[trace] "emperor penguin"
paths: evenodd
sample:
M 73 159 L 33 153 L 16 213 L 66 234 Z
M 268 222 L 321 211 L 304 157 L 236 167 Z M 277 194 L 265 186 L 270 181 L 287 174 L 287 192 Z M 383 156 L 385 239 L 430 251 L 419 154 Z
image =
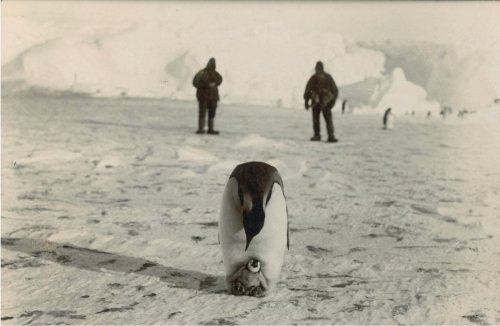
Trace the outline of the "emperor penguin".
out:
M 389 108 L 384 112 L 383 121 L 383 129 L 389 129 L 389 130 L 393 128 L 393 125 L 394 121 L 392 112 L 391 108 Z
M 277 283 L 283 262 L 285 249 L 289 247 L 287 208 L 282 179 L 276 168 L 266 163 L 253 161 L 238 165 L 232 172 L 226 185 L 221 204 L 219 223 L 219 241 L 221 246 L 226 277 L 226 289 L 235 294 L 264 295 Z M 260 284 L 255 291 L 251 289 L 241 289 L 241 285 L 245 288 L 249 274 L 253 279 L 258 278 Z M 254 278 L 248 271 L 258 273 Z

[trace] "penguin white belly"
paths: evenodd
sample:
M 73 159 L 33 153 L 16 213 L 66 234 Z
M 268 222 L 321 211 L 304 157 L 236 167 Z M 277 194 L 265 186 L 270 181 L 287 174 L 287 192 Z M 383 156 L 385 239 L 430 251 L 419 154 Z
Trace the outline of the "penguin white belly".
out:
M 393 115 L 391 114 L 390 113 L 387 117 L 386 129 L 393 129 L 394 121 Z
M 264 226 L 257 236 L 255 236 L 250 244 L 246 253 L 248 258 L 257 258 L 261 263 L 261 267 L 262 273 L 269 286 L 273 286 L 278 280 L 283 262 L 284 255 L 287 245 L 287 214 L 286 201 L 281 187 L 276 182 L 272 188 L 272 195 L 265 208 L 266 216 Z
M 281 186 L 276 182 L 272 187 L 272 194 L 265 208 L 265 220 L 264 225 L 260 232 L 253 239 L 245 252 L 246 241 L 246 237 L 243 225 L 242 208 L 238 196 L 238 182 L 232 177 L 226 186 L 224 193 L 220 212 L 219 227 L 219 239 L 222 250 L 224 264 L 226 276 L 226 287 L 230 287 L 230 277 L 252 258 L 259 260 L 261 264 L 261 272 L 267 282 L 266 286 L 273 286 L 278 280 L 283 262 L 284 252 L 287 246 L 287 226 L 288 228 L 286 201 Z

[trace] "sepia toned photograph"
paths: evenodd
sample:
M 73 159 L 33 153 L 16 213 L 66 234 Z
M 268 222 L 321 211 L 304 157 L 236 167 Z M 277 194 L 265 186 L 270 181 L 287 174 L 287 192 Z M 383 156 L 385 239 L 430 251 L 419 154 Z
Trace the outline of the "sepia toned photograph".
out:
M 1 5 L 1 325 L 500 325 L 500 2 L 490 1 L 60 1 L 3 1 Z

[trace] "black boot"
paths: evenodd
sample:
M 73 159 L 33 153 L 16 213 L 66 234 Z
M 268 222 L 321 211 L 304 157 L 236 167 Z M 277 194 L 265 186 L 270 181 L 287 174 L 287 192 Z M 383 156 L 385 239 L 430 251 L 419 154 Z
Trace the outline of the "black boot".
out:
M 198 131 L 197 129 L 196 134 L 205 134 L 204 126 L 205 122 L 205 119 L 203 117 L 199 117 L 198 124 L 199 124 Z
M 314 136 L 309 139 L 312 141 L 319 141 L 321 140 L 321 136 L 319 134 L 315 134 Z
M 337 140 L 334 136 L 329 136 L 327 140 L 327 142 L 334 143 L 338 142 L 338 138 Z
M 214 129 L 214 119 L 212 118 L 210 119 L 209 117 L 208 124 L 208 132 L 206 133 L 210 134 L 215 135 L 219 134 L 219 131 L 215 130 Z

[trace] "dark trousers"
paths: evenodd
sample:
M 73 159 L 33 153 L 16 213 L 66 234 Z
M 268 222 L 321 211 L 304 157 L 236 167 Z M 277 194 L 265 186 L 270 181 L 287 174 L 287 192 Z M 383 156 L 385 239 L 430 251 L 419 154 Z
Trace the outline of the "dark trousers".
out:
M 206 116 L 208 110 L 209 128 L 212 124 L 213 127 L 213 123 L 211 124 L 209 123 L 215 118 L 217 106 L 217 100 L 203 100 L 199 101 L 199 129 L 202 130 L 204 129 Z
M 319 137 L 320 133 L 320 113 L 322 112 L 326 123 L 327 133 L 328 133 L 328 137 L 334 137 L 334 130 L 332 117 L 332 113 L 330 108 L 326 106 L 316 105 L 315 104 L 312 108 L 313 124 L 314 135 Z

